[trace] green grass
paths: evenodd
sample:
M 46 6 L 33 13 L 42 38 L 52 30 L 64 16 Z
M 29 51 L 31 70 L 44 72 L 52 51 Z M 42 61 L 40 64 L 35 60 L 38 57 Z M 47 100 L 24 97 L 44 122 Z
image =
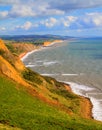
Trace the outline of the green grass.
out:
M 0 75 L 0 123 L 14 127 L 21 128 L 25 130 L 67 130 L 102 130 L 102 123 L 98 123 L 93 121 L 80 118 L 76 116 L 74 118 L 72 115 L 72 117 L 67 114 L 66 113 L 55 108 L 46 104 L 35 97 L 33 97 L 26 92 L 23 87 L 12 81 L 4 77 L 1 77 Z

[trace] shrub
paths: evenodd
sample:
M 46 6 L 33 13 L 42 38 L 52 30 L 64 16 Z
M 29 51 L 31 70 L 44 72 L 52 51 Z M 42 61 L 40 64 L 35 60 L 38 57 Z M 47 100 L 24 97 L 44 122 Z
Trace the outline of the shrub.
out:
M 0 49 L 0 55 L 2 55 L 6 52 L 4 50 Z
M 42 79 L 41 81 L 39 74 L 36 74 L 38 73 L 31 71 L 33 70 L 28 69 L 24 71 L 23 71 L 22 75 L 23 73 L 23 78 L 24 78 L 29 81 L 39 84 L 43 83 L 42 82 Z

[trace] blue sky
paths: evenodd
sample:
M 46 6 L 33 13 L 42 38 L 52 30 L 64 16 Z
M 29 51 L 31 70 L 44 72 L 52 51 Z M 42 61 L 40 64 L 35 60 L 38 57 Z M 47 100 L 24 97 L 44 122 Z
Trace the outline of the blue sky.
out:
M 78 36 L 84 36 L 82 37 L 91 36 L 102 36 L 102 0 L 0 0 L 0 35 L 19 35 L 24 34 L 22 35 L 35 34 L 52 34 L 59 35 Z

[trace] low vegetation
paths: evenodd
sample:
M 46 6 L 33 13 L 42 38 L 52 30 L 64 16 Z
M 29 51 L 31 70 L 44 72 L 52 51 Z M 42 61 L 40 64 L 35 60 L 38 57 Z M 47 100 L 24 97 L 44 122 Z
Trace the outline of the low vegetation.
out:
M 68 114 L 53 107 L 48 105 L 37 98 L 30 95 L 18 84 L 6 78 L 7 77 L 0 76 L 0 122 L 3 124 L 11 126 L 15 128 L 15 127 L 20 128 L 26 130 L 48 130 L 46 129 L 55 130 L 78 130 L 101 130 L 102 128 L 102 124 L 94 121 L 88 120 L 74 116 L 69 116 Z
M 35 83 L 39 85 L 41 85 L 43 81 L 41 79 L 40 75 L 35 72 L 31 71 L 33 70 L 28 69 L 26 70 L 25 70 L 22 72 L 23 78 L 30 82 L 30 83 L 35 84 Z

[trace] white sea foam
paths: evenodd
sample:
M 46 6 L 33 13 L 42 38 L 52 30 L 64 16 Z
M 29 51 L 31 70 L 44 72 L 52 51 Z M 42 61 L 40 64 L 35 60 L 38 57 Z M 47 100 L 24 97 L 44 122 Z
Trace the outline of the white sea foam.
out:
M 45 66 L 45 67 L 56 64 L 57 63 L 59 62 L 57 61 L 45 61 L 47 60 L 43 61 L 39 60 L 40 61 L 35 61 L 35 64 L 31 63 L 31 62 L 26 65 L 26 67 L 30 67 L 41 66 Z M 26 58 L 26 57 L 25 56 L 25 58 Z
M 24 66 L 29 67 L 31 68 L 34 67 L 38 66 L 36 67 L 41 66 L 43 65 L 31 64 L 29 64 Z
M 20 59 L 23 61 L 30 55 L 33 53 L 41 50 L 45 48 L 43 47 L 41 47 L 41 48 L 33 50 L 34 51 L 29 52 L 23 57 Z
M 62 74 L 62 76 L 78 76 L 78 74 Z
M 26 65 L 26 67 L 34 67 L 36 65 L 30 65 L 32 64 L 28 65 L 30 64 Z
M 64 82 L 71 85 L 70 86 L 73 92 L 79 95 L 90 98 L 91 102 L 92 102 L 93 106 L 92 112 L 93 116 L 94 119 L 102 121 L 102 100 L 97 98 L 99 97 L 97 96 L 96 98 L 96 95 L 100 94 L 101 96 L 102 94 L 102 93 L 95 93 L 96 90 L 97 92 L 97 88 L 95 88 L 87 86 L 74 83 L 70 82 Z
M 29 52 L 23 57 L 20 59 L 23 61 L 30 55 L 38 50 L 32 50 L 34 51 Z
M 33 63 L 29 62 L 28 65 L 31 65 Z
M 43 61 L 41 60 L 37 60 L 36 63 L 43 63 Z
M 47 76 L 54 76 L 59 74 L 52 74 L 44 73 L 40 75 Z
M 63 73 L 62 76 L 77 76 L 84 75 L 84 73 L 78 73 L 80 74 L 72 73 Z
M 55 61 L 46 61 L 42 64 L 45 66 L 53 65 L 59 62 Z
M 92 112 L 93 114 L 94 119 L 102 121 L 102 101 L 98 100 L 95 98 L 91 97 L 90 99 L 93 105 L 94 105 L 93 108 Z

